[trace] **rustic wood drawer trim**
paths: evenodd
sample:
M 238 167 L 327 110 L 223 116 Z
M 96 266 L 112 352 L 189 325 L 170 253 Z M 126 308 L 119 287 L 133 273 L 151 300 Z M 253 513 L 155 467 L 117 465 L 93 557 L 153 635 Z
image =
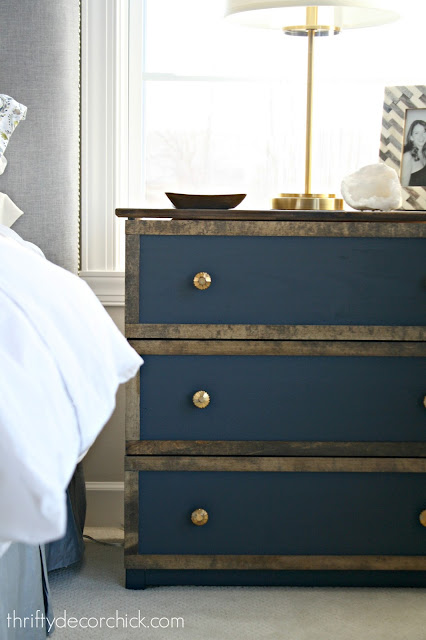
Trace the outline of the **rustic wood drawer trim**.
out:
M 195 324 L 139 324 L 136 317 L 136 323 L 126 324 L 125 331 L 127 339 L 187 339 L 256 340 L 267 340 L 271 341 L 286 340 L 330 340 L 343 341 L 348 340 L 371 341 L 424 341 L 426 337 L 426 328 L 421 326 L 376 326 L 294 325 L 235 325 Z
M 140 436 L 140 370 L 131 380 L 126 383 L 126 400 L 125 423 L 126 440 L 139 440 Z
M 124 504 L 125 508 L 124 512 L 125 530 L 125 541 L 124 546 L 125 550 L 125 554 L 137 554 L 138 547 L 139 527 L 139 479 L 137 473 L 125 472 L 125 489 Z
M 420 342 L 355 342 L 337 341 L 333 342 L 323 341 L 279 341 L 267 340 L 259 341 L 251 340 L 242 342 L 233 340 L 215 340 L 211 341 L 197 340 L 130 340 L 131 346 L 141 355 L 240 355 L 253 356 L 259 355 L 282 356 L 382 356 L 422 357 L 426 356 L 426 343 Z
M 356 457 L 344 458 L 318 457 L 242 457 L 228 456 L 218 457 L 208 456 L 204 457 L 188 456 L 127 456 L 125 462 L 125 468 L 127 472 L 138 471 L 224 471 L 242 472 L 246 471 L 271 472 L 393 472 L 402 473 L 426 473 L 426 459 L 420 458 L 360 458 Z
M 138 323 L 139 319 L 139 280 L 140 262 L 139 237 L 135 236 L 126 236 L 126 263 L 125 286 L 125 315 L 127 323 Z
M 387 571 L 394 570 L 413 571 L 426 570 L 426 556 L 329 556 L 301 555 L 297 556 L 245 555 L 184 555 L 148 554 L 144 555 L 130 554 L 125 557 L 125 565 L 127 569 L 140 569 L 151 570 L 168 569 L 183 570 L 187 569 L 202 570 L 344 570 L 374 570 Z
M 126 235 L 174 235 L 261 236 L 300 236 L 323 237 L 388 237 L 392 238 L 415 237 L 426 237 L 426 226 L 422 223 L 350 222 L 274 221 L 204 220 L 145 220 L 138 219 L 126 221 Z
M 408 457 L 419 458 L 426 457 L 426 443 L 414 442 L 293 442 L 271 441 L 197 441 L 179 440 L 175 441 L 143 440 L 136 439 L 127 441 L 126 446 L 126 454 L 133 456 L 142 455 L 185 456 L 189 455 L 208 456 L 303 456 L 316 457 L 320 456 L 351 457 Z

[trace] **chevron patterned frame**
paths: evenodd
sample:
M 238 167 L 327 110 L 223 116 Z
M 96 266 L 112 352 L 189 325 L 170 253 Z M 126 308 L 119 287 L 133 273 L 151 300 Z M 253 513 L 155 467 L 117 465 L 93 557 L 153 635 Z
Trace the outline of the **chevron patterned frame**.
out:
M 382 127 L 379 156 L 381 161 L 395 169 L 400 176 L 404 144 L 406 113 L 407 109 L 426 109 L 426 86 L 398 86 L 394 87 L 385 87 Z M 403 196 L 402 210 L 426 210 L 426 187 L 402 187 Z

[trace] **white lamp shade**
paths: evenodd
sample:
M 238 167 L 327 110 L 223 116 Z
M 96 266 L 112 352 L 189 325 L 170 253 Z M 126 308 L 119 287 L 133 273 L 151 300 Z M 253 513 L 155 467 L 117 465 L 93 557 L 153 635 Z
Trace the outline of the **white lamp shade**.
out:
M 343 29 L 352 28 L 358 28 L 381 25 L 395 21 L 400 17 L 399 13 L 395 8 L 395 0 L 241 0 L 226 0 L 226 7 L 225 16 L 235 22 L 247 26 L 282 29 L 283 27 L 305 24 L 307 6 L 319 7 L 318 24 L 326 24 Z

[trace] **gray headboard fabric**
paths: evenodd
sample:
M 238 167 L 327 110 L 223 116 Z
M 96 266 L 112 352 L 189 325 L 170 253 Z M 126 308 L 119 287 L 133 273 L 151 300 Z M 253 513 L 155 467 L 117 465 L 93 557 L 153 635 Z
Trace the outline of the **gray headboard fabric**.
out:
M 0 192 L 6 193 L 25 214 L 14 224 L 13 229 L 25 239 L 36 243 L 53 262 L 75 273 L 78 269 L 79 217 L 80 95 L 80 0 L 0 0 L 0 41 L 2 52 L 0 68 L 0 93 L 10 96 L 28 108 L 26 120 L 20 123 L 11 138 L 5 154 L 8 164 L 0 179 Z

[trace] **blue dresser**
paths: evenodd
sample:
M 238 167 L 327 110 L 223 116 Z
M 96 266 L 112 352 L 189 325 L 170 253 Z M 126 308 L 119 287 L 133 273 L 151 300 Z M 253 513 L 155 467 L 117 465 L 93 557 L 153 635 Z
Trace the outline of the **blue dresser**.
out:
M 358 214 L 221 211 L 119 210 L 118 215 L 129 217 L 126 226 L 126 336 L 146 361 L 137 377 L 128 384 L 126 420 L 125 547 L 126 584 L 128 588 L 175 584 L 276 585 L 426 586 L 426 213 Z

